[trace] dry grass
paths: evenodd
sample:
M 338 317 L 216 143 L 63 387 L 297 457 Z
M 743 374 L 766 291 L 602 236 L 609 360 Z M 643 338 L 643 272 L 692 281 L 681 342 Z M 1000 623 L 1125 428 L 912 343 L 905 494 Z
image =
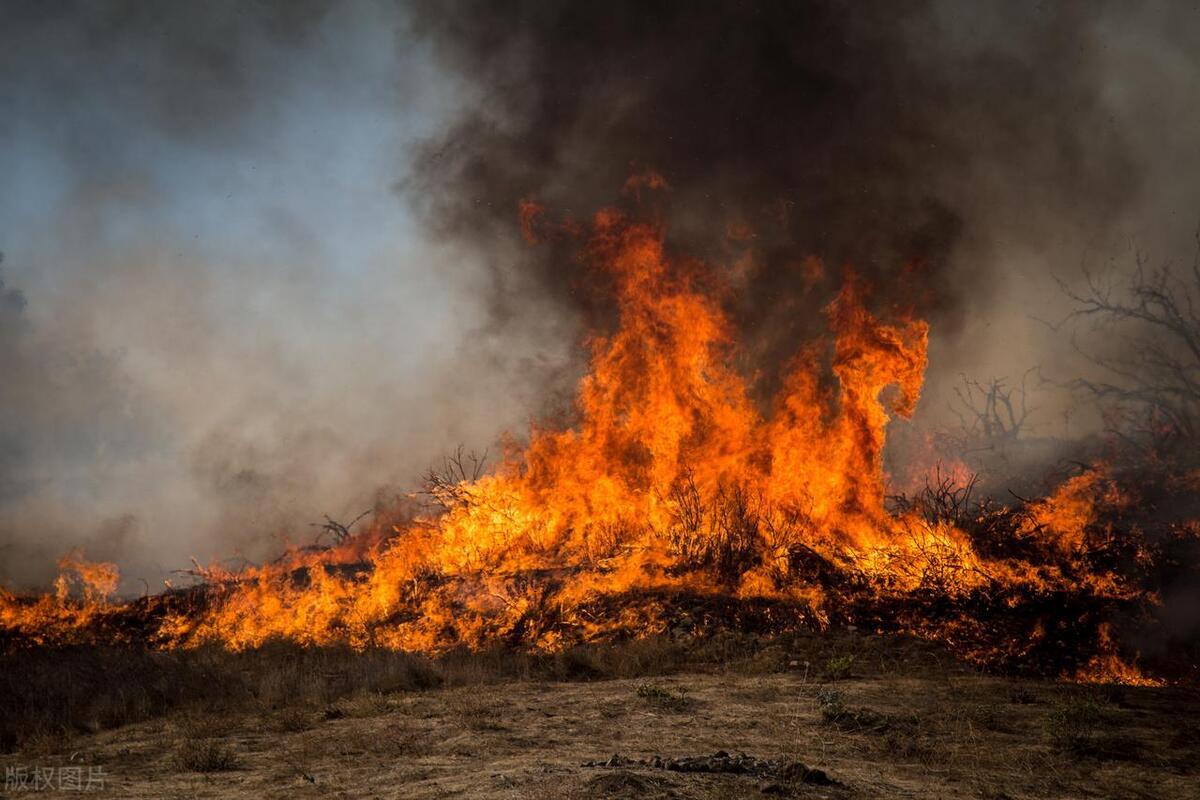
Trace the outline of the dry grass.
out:
M 266 724 L 269 729 L 279 733 L 295 733 L 311 729 L 317 722 L 316 714 L 310 707 L 300 706 L 283 708 L 268 719 Z
M 833 649 L 857 648 L 855 666 L 862 664 L 873 647 L 865 637 L 793 637 L 774 641 L 725 633 L 705 639 L 683 641 L 660 637 L 609 645 L 584 645 L 549 655 L 499 649 L 481 652 L 452 651 L 438 658 L 381 650 L 358 652 L 342 647 L 306 648 L 284 641 L 237 654 L 214 648 L 152 653 L 141 649 L 78 647 L 13 652 L 0 655 L 0 753 L 151 719 L 182 710 L 203 709 L 218 713 L 236 713 L 248 708 L 259 709 L 275 728 L 303 727 L 311 710 L 322 709 L 326 718 L 369 716 L 386 710 L 379 698 L 390 694 L 447 687 L 488 685 L 512 680 L 571 681 L 661 676 L 684 670 L 714 670 L 765 675 L 785 670 L 799 657 L 816 664 L 831 661 Z M 890 662 L 879 661 L 879 667 L 895 668 Z M 929 648 L 913 645 L 917 653 Z
M 174 751 L 171 759 L 179 771 L 205 773 L 230 771 L 238 767 L 239 759 L 229 743 L 240 726 L 240 717 L 229 714 L 221 714 L 192 710 L 174 717 L 170 729 L 174 736 Z
M 189 739 L 181 741 L 177 746 L 174 755 L 174 760 L 179 769 L 184 771 L 204 773 L 228 771 L 237 768 L 239 762 L 231 748 L 221 742 L 211 739 Z
M 555 656 L 452 653 L 437 661 L 399 654 L 271 648 L 251 653 L 129 654 L 133 665 L 116 666 L 117 652 L 73 653 L 56 661 L 31 653 L 26 664 L 8 663 L 43 687 L 71 678 L 75 686 L 57 686 L 48 706 L 23 718 L 30 728 L 11 727 L 20 750 L 0 758 L 0 765 L 101 764 L 112 778 L 112 796 L 197 797 L 624 797 L 721 798 L 762 797 L 762 790 L 794 797 L 1024 798 L 1062 796 L 1194 797 L 1200 765 L 1200 700 L 1184 689 L 1129 689 L 1118 691 L 977 675 L 921 645 L 876 637 L 840 635 L 766 640 L 728 636 L 693 642 L 659 640 L 577 650 Z M 649 768 L 586 768 L 582 763 L 619 753 L 634 759 L 710 754 L 718 750 L 743 751 L 762 758 L 795 760 L 829 772 L 837 787 L 767 785 L 750 775 L 684 774 Z M 4 718 L 35 705 L 23 696 L 0 698 Z M 124 684 L 104 680 L 104 668 L 111 665 Z

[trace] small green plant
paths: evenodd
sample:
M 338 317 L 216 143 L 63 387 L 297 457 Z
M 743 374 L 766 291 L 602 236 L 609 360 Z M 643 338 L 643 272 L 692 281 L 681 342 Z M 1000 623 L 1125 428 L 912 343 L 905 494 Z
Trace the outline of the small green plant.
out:
M 849 676 L 856 659 L 855 654 L 846 654 L 844 655 L 831 657 L 826 662 L 822 670 L 822 676 L 828 680 L 833 681 L 842 680 Z
M 640 684 L 636 691 L 638 697 L 651 704 L 664 709 L 674 711 L 684 711 L 691 705 L 691 700 L 686 693 L 687 689 L 681 688 L 673 691 L 669 689 L 649 684 Z
M 898 715 L 884 714 L 867 708 L 846 706 L 844 692 L 831 689 L 821 689 L 817 695 L 817 705 L 824 723 L 845 728 L 849 728 L 867 732 L 880 733 L 893 728 L 913 728 L 920 722 L 916 715 Z
M 845 697 L 843 692 L 829 689 L 821 689 L 817 695 L 817 703 L 823 720 L 827 723 L 835 723 L 845 718 L 848 712 L 845 703 Z

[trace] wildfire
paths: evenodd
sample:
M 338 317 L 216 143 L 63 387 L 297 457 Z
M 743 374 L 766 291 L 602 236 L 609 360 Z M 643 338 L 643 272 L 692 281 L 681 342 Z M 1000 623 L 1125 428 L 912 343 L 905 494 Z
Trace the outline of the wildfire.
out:
M 847 269 L 838 295 L 824 308 L 829 337 L 800 347 L 769 409 L 757 408 L 745 379 L 733 367 L 737 347 L 721 299 L 729 290 L 716 270 L 666 252 L 663 226 L 602 210 L 592 221 L 584 255 L 611 280 L 618 315 L 615 329 L 589 337 L 590 369 L 578 387 L 576 424 L 564 428 L 534 427 L 524 448 L 512 448 L 490 474 L 444 481 L 431 491 L 442 509 L 339 547 L 233 573 L 212 569 L 202 590 L 119 604 L 105 602 L 116 586 L 116 568 L 65 558 L 57 595 L 31 599 L 0 593 L 0 626 L 14 640 L 45 642 L 93 638 L 138 639 L 163 647 L 188 647 L 211 641 L 239 650 L 279 636 L 307 644 L 340 643 L 427 651 L 500 642 L 547 649 L 608 636 L 636 636 L 668 629 L 672 597 L 766 602 L 771 626 L 781 628 L 850 622 L 971 643 L 965 654 L 985 663 L 1027 657 L 1038 640 L 1015 635 L 1000 657 L 994 641 L 959 603 L 1035 604 L 1027 626 L 1043 626 L 1045 599 L 1071 591 L 1114 603 L 1145 595 L 1119 571 L 1086 564 L 1098 506 L 1123 502 L 1101 469 L 1083 474 L 1026 510 L 935 515 L 927 502 L 886 511 L 883 454 L 887 426 L 916 408 L 927 361 L 928 324 L 899 308 L 882 317 L 868 310 L 870 286 Z M 1116 647 L 1106 630 L 1082 676 L 1133 680 L 1137 671 L 1114 656 Z M 534 245 L 546 213 L 534 203 L 520 205 L 522 235 Z M 994 537 L 983 547 L 981 529 Z

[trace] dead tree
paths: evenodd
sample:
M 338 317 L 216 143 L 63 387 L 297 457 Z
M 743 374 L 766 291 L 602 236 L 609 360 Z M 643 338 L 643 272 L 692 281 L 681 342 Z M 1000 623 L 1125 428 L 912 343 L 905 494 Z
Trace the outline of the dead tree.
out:
M 1010 388 L 1007 378 L 993 378 L 985 383 L 962 374 L 961 385 L 954 388 L 955 400 L 951 402 L 951 409 L 959 419 L 968 441 L 981 442 L 985 448 L 1001 447 L 1018 440 L 1032 410 L 1028 404 L 1027 380 L 1033 369 L 1023 375 L 1019 385 Z
M 1064 322 L 1087 323 L 1091 331 L 1111 333 L 1110 348 L 1099 352 L 1079 345 L 1077 328 L 1072 335 L 1072 344 L 1101 374 L 1095 378 L 1078 378 L 1066 384 L 1100 402 L 1111 432 L 1130 438 L 1149 439 L 1151 446 L 1160 447 L 1171 442 L 1194 443 L 1200 431 L 1200 233 L 1190 268 L 1181 270 L 1169 263 L 1153 268 L 1144 254 L 1137 254 L 1133 268 L 1103 280 L 1086 272 L 1086 289 L 1077 292 L 1060 279 L 1060 287 L 1075 306 Z

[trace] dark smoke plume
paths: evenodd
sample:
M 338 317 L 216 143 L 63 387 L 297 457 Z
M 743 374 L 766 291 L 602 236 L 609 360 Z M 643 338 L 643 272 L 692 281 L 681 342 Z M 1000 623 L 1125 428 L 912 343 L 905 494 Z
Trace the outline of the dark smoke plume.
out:
M 815 2 L 420 3 L 416 30 L 434 39 L 445 62 L 475 83 L 478 103 L 450 129 L 427 145 L 417 183 L 425 215 L 444 236 L 499 253 L 498 242 L 515 240 L 517 204 L 528 197 L 555 214 L 583 218 L 612 201 L 625 178 L 649 167 L 667 179 L 672 237 L 700 257 L 727 264 L 753 254 L 739 315 L 749 341 L 766 363 L 776 363 L 822 323 L 813 313 L 827 293 L 800 300 L 811 277 L 801 266 L 804 255 L 822 257 L 834 283 L 846 262 L 875 280 L 880 298 L 915 304 L 943 330 L 957 328 L 964 294 L 986 292 L 997 277 L 983 264 L 966 270 L 953 259 L 958 245 L 988 224 L 979 205 L 1037 208 L 1044 214 L 1095 224 L 1111 219 L 1137 185 L 1126 151 L 1099 101 L 1095 61 L 1099 43 L 1088 31 L 1095 4 L 997 4 L 989 10 L 921 2 Z M 497 256 L 495 310 L 500 324 L 535 295 L 589 312 L 576 264 L 563 249 L 523 256 L 518 270 Z
M 593 325 L 602 311 L 572 240 L 539 235 L 537 223 L 580 222 L 614 200 L 627 177 L 655 169 L 671 187 L 666 193 L 627 191 L 621 202 L 668 218 L 670 241 L 689 255 L 725 266 L 740 285 L 733 308 L 750 370 L 769 379 L 805 339 L 823 331 L 822 307 L 847 263 L 876 284 L 876 304 L 912 305 L 932 322 L 931 365 L 921 412 L 947 423 L 946 399 L 962 376 L 1019 378 L 1036 366 L 1055 379 L 1082 375 L 1095 366 L 1074 360 L 1067 335 L 1034 320 L 1061 318 L 1072 310 L 1051 272 L 1069 284 L 1078 279 L 1080 262 L 1118 258 L 1146 248 L 1169 260 L 1190 237 L 1200 210 L 1200 108 L 1194 100 L 1200 74 L 1200 11 L 1178 4 L 919 1 L 677 2 L 654 0 L 560 3 L 426 0 L 417 4 L 415 30 L 433 41 L 441 61 L 473 88 L 474 101 L 452 127 L 427 143 L 414 177 L 404 186 L 438 235 L 484 252 L 493 270 L 492 323 L 500 332 L 538 310 Z M 1081 428 L 1076 397 L 1036 396 L 1040 457 L 1052 462 Z M 1194 633 L 1194 581 L 1180 579 L 1164 615 L 1169 629 Z M 546 211 L 525 216 L 526 238 L 546 240 L 523 248 L 517 210 L 530 200 Z M 803 259 L 811 254 L 827 265 L 816 287 Z

